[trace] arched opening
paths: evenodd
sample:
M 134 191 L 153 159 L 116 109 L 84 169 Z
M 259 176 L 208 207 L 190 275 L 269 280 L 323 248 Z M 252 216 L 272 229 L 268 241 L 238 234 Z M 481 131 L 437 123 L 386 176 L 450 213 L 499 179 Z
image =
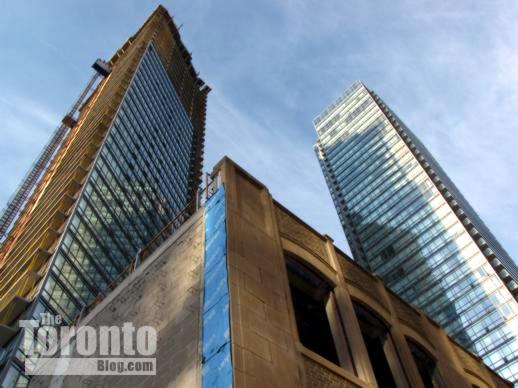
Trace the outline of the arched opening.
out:
M 303 346 L 328 360 L 349 370 L 353 370 L 350 354 L 346 341 L 343 327 L 333 291 L 333 287 L 324 277 L 304 263 L 303 260 L 289 256 L 285 258 L 292 302 L 300 341 Z
M 395 388 L 397 387 L 391 367 L 390 357 L 394 358 L 393 349 L 390 337 L 389 328 L 380 318 L 363 305 L 357 302 L 353 302 L 354 309 L 359 323 L 362 335 L 372 367 L 378 386 L 385 388 Z
M 435 359 L 420 345 L 414 341 L 407 338 L 407 342 L 425 388 L 443 388 L 444 386 L 442 379 L 439 373 Z
M 307 348 L 336 364 L 339 364 L 338 356 L 334 342 L 332 333 L 326 310 L 326 305 L 330 296 L 331 288 L 327 282 L 315 272 L 292 257 L 286 257 L 286 263 L 291 294 L 299 336 L 300 342 Z

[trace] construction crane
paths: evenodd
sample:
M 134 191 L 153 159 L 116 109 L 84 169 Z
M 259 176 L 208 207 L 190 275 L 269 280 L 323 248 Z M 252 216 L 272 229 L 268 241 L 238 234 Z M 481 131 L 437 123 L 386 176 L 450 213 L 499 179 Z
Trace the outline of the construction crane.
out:
M 44 174 L 53 158 L 63 143 L 64 139 L 71 129 L 77 124 L 76 115 L 82 105 L 87 99 L 99 78 L 108 76 L 111 70 L 108 64 L 100 59 L 97 59 L 92 66 L 95 71 L 87 85 L 63 119 L 61 124 L 54 132 L 51 138 L 27 173 L 1 213 L 0 220 L 0 247 L 1 247 L 14 223 L 20 214 L 41 178 Z

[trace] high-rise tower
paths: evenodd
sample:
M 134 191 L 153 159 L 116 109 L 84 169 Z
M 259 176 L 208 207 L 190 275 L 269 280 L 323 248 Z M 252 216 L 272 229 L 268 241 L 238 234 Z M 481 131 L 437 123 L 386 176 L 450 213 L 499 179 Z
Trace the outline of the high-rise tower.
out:
M 358 81 L 313 121 L 319 138 L 315 149 L 353 255 L 362 266 L 381 276 L 388 286 L 406 300 L 420 307 L 444 327 L 451 336 L 483 358 L 487 364 L 512 381 L 518 381 L 518 270 L 515 264 L 431 155 L 417 138 L 377 95 Z
M 57 149 L 52 149 L 53 159 L 48 163 L 41 163 L 35 175 L 41 177 L 2 245 L 0 253 L 0 382 L 3 387 L 24 386 L 27 380 L 22 374 L 24 355 L 20 348 L 21 337 L 18 333 L 18 319 L 36 317 L 45 311 L 61 315 L 66 323 L 72 322 L 83 308 L 99 295 L 108 292 L 109 285 L 125 270 L 140 248 L 154 236 L 180 211 L 194 202 L 201 175 L 207 94 L 210 90 L 199 77 L 191 64 L 191 56 L 181 41 L 179 32 L 165 8 L 159 6 L 138 31 L 115 54 L 108 63 L 96 62 L 95 68 L 102 76 L 78 107 L 79 117 L 67 116 L 63 121 L 69 130 Z

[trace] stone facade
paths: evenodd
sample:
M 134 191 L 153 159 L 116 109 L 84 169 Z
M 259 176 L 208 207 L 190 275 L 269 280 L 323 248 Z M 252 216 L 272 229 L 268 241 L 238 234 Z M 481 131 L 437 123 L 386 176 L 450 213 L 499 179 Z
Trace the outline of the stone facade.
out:
M 409 305 L 387 289 L 381 280 L 365 271 L 346 255 L 335 247 L 331 238 L 314 230 L 274 200 L 266 187 L 226 157 L 213 169 L 225 186 L 227 195 L 227 227 L 233 361 L 234 365 L 234 386 L 250 388 L 261 387 L 378 387 L 353 304 L 361 304 L 377 315 L 390 329 L 391 346 L 386 351 L 397 387 L 425 387 L 407 342 L 418 343 L 436 362 L 437 369 L 446 387 L 505 387 L 510 385 L 485 366 L 478 357 L 472 355 L 449 338 L 439 326 L 421 311 Z M 286 256 L 295 257 L 321 276 L 331 285 L 336 303 L 334 318 L 330 318 L 330 325 L 340 327 L 344 336 L 344 343 L 335 343 L 340 360 L 340 366 L 307 349 L 300 341 L 290 291 L 285 261 Z M 349 358 L 339 355 L 349 353 Z
M 396 387 L 425 388 L 409 343 L 418 344 L 433 360 L 444 387 L 511 387 L 474 356 L 450 339 L 438 325 L 421 311 L 407 304 L 386 288 L 380 279 L 369 274 L 334 246 L 331 238 L 318 233 L 273 199 L 266 187 L 225 157 L 214 169 L 213 174 L 225 188 L 226 252 L 230 306 L 230 340 L 233 386 L 249 388 L 278 387 L 378 387 L 376 372 L 368 352 L 368 346 L 362 335 L 361 321 L 355 306 L 360 305 L 374 314 L 388 327 L 390 340 L 385 343 L 384 350 Z M 204 239 L 202 209 L 154 253 L 104 301 L 87 316 L 84 323 L 114 324 L 128 319 L 140 325 L 152 325 L 159 329 L 159 340 L 156 377 L 66 377 L 62 382 L 61 387 L 138 387 L 210 387 L 214 384 L 203 382 L 201 349 L 205 340 L 201 331 L 202 290 Z M 323 278 L 332 291 L 333 303 L 327 312 L 339 361 L 333 362 L 305 346 L 301 340 L 285 257 L 294 257 Z M 48 379 L 34 379 L 31 386 L 57 386 Z
M 327 368 L 320 363 L 310 358 L 304 357 L 304 367 L 307 379 L 311 387 L 316 388 L 356 388 L 360 386 L 355 384 L 338 374 Z
M 146 325 L 153 326 L 158 332 L 158 343 L 156 357 L 156 376 L 94 376 L 36 377 L 31 380 L 30 387 L 94 387 L 98 388 L 119 387 L 123 388 L 134 387 L 192 387 L 199 386 L 201 381 L 200 336 L 200 323 L 203 245 L 203 210 L 200 210 L 163 244 L 117 288 L 104 300 L 91 311 L 79 324 L 97 327 L 104 325 L 118 325 L 124 322 L 131 322 L 137 327 Z

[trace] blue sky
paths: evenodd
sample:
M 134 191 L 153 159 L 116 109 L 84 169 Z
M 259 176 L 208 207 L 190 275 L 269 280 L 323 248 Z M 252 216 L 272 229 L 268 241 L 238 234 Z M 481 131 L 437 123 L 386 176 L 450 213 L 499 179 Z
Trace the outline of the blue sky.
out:
M 518 5 L 516 1 L 345 1 L 341 0 L 299 1 L 178 0 L 164 2 L 178 25 L 182 24 L 181 34 L 202 77 L 213 89 L 209 97 L 205 165 L 208 169 L 226 153 L 269 187 L 274 197 L 320 231 L 331 235 L 341 248 L 347 246 L 312 147 L 316 138 L 311 120 L 354 81 L 360 79 L 381 96 L 422 140 L 513 257 L 518 257 L 518 80 Z M 151 1 L 0 1 L 0 202 L 3 206 L 49 136 L 91 75 L 90 65 L 97 57 L 108 58 L 136 30 L 158 3 Z

